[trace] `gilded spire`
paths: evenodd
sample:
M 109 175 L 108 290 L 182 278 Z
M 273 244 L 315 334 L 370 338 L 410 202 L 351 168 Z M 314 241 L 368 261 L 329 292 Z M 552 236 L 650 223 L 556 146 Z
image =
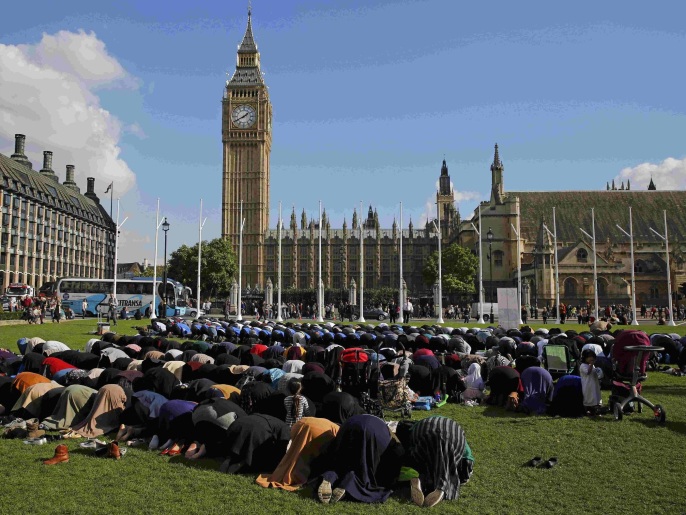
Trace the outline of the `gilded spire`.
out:
M 254 40 L 252 29 L 251 20 L 251 5 L 249 2 L 248 9 L 248 19 L 246 31 L 243 40 L 240 45 L 238 49 L 238 53 L 255 53 L 258 51 L 257 46 Z

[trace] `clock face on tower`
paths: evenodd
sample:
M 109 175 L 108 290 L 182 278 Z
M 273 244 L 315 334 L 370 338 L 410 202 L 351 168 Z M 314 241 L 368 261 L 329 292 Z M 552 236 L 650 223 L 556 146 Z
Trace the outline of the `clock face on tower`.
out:
M 244 129 L 248 128 L 254 125 L 256 118 L 256 114 L 255 110 L 252 106 L 248 105 L 238 105 L 232 112 L 231 118 L 233 123 L 237 128 Z

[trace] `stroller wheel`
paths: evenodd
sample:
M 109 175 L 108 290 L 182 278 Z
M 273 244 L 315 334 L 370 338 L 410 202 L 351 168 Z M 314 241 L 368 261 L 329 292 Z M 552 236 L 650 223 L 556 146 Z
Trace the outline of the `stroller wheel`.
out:
M 616 403 L 614 403 L 612 411 L 613 411 L 613 414 L 616 421 L 621 421 L 623 418 L 623 413 L 620 404 Z
M 661 405 L 656 405 L 653 411 L 654 411 L 654 416 L 655 420 L 658 424 L 663 425 L 666 423 L 666 413 L 664 409 Z

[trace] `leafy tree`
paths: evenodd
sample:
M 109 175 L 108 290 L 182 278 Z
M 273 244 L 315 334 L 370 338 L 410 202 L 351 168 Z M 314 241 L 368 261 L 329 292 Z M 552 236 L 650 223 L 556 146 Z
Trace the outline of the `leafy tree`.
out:
M 154 275 L 154 266 L 149 266 L 141 272 L 140 276 L 143 277 L 153 277 Z M 164 270 L 164 266 L 162 265 L 158 265 L 157 268 L 157 278 L 159 279 L 163 276 Z
M 233 277 L 237 274 L 237 260 L 234 254 L 229 240 L 219 238 L 202 242 L 201 287 L 202 297 L 223 297 L 229 295 Z M 171 253 L 168 263 L 168 276 L 190 287 L 195 292 L 197 281 L 198 253 L 198 243 L 191 247 L 183 245 Z
M 456 243 L 442 249 L 442 285 L 444 291 L 471 293 L 475 292 L 474 280 L 478 265 L 478 258 L 472 254 L 469 250 Z M 431 285 L 435 284 L 438 279 L 438 252 L 436 251 L 430 255 L 425 264 L 423 271 L 423 277 L 426 284 Z

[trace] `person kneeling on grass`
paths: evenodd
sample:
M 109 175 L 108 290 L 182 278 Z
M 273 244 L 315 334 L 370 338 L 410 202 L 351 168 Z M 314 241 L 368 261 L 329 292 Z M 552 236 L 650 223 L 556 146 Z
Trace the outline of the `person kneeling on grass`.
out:
M 458 500 L 461 485 L 468 482 L 473 472 L 474 459 L 461 426 L 454 420 L 439 416 L 432 416 L 417 422 L 409 421 L 400 423 L 396 434 L 402 443 L 405 450 L 404 465 L 409 468 L 410 483 L 412 501 L 419 506 L 432 507 L 444 500 Z M 410 473 L 416 471 L 416 475 Z

